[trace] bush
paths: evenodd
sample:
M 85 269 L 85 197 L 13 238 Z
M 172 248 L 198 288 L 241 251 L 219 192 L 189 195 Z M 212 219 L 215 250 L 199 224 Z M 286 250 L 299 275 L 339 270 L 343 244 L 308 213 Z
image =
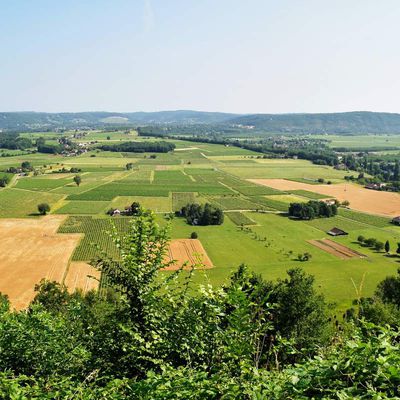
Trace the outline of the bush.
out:
M 374 238 L 368 238 L 367 240 L 366 238 L 364 242 L 366 246 L 370 247 L 374 247 L 377 242 L 378 241 Z
M 363 235 L 359 235 L 357 239 L 358 242 L 360 243 L 364 243 L 365 241 L 365 237 Z
M 5 176 L 0 177 L 0 187 L 6 187 L 10 180 L 8 176 L 7 175 L 3 175 Z
M 42 203 L 38 205 L 38 210 L 41 215 L 46 215 L 50 210 L 50 206 L 46 203 Z
M 383 250 L 385 245 L 384 244 L 384 243 L 380 241 L 376 241 L 376 243 L 374 245 L 374 249 L 379 252 L 380 251 L 382 251 Z
M 191 239 L 197 239 L 198 237 L 198 236 L 197 232 L 192 232 L 190 236 Z
M 310 253 L 306 252 L 302 254 L 300 254 L 302 253 L 298 254 L 298 258 L 297 259 L 302 262 L 309 261 L 312 257 L 312 255 Z

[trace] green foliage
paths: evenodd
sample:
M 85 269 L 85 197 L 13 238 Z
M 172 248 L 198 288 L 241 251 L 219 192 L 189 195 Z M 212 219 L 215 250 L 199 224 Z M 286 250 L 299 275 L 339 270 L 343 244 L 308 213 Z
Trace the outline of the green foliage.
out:
M 334 204 L 328 204 L 322 201 L 316 201 L 312 200 L 306 203 L 291 203 L 288 210 L 289 216 L 305 220 L 311 220 L 315 218 L 322 217 L 326 217 L 328 218 L 337 215 L 337 206 Z
M 271 381 L 263 383 L 267 388 L 255 391 L 258 395 L 254 398 L 264 398 L 285 399 L 289 398 L 304 399 L 310 398 L 323 399 L 391 399 L 399 398 L 400 371 L 398 367 L 400 363 L 400 349 L 397 343 L 399 332 L 388 328 L 379 327 L 371 323 L 363 322 L 360 328 L 354 328 L 350 337 L 330 348 L 317 357 L 288 369 L 278 376 L 270 376 Z
M 82 180 L 81 176 L 79 175 L 75 175 L 73 179 L 74 183 L 78 186 L 79 186 Z
M 10 177 L 7 175 L 2 175 L 4 176 L 0 176 L 0 187 L 6 187 L 10 181 Z
M 400 308 L 400 269 L 399 267 L 397 276 L 390 276 L 386 278 L 378 285 L 377 290 L 377 296 L 387 303 L 391 303 L 395 305 Z
M 305 261 L 309 261 L 312 257 L 312 255 L 310 253 L 306 252 L 305 253 L 299 254 L 297 258 L 298 260 L 303 262 Z
M 110 145 L 102 145 L 98 147 L 105 151 L 124 152 L 133 152 L 138 153 L 151 152 L 155 152 L 166 153 L 175 149 L 175 145 L 171 143 L 163 141 L 156 142 L 130 141 L 131 142 L 126 142 Z
M 0 136 L 0 150 L 1 148 L 8 149 L 12 149 L 10 150 L 17 149 L 24 150 L 29 148 L 32 147 L 32 142 L 28 138 L 20 137 L 18 133 L 11 133 L 3 132 Z
M 214 206 L 209 203 L 202 205 L 192 203 L 187 205 L 183 207 L 179 213 L 179 215 L 185 217 L 188 224 L 205 226 L 208 225 L 221 225 L 224 220 L 224 216 L 223 211 L 219 208 Z
M 400 357 L 398 319 L 392 318 L 393 328 L 382 327 L 357 319 L 343 330 L 335 330 L 328 317 L 329 307 L 314 287 L 314 278 L 300 269 L 289 270 L 286 278 L 274 282 L 265 280 L 241 265 L 223 287 L 195 286 L 191 277 L 196 271 L 167 273 L 159 273 L 166 265 L 165 256 L 169 239 L 168 228 L 157 226 L 153 213 L 143 212 L 123 230 L 117 224 L 128 219 L 95 219 L 88 217 L 69 218 L 61 230 L 68 232 L 80 231 L 85 224 L 103 220 L 108 224 L 116 253 L 99 254 L 94 264 L 101 272 L 108 285 L 98 293 L 69 293 L 65 287 L 53 282 L 42 281 L 36 288 L 37 294 L 28 311 L 12 312 L 6 297 L 0 296 L 0 399 L 38 398 L 117 399 L 131 398 L 148 399 L 226 399 L 377 398 L 398 398 L 400 382 Z M 392 277 L 379 286 L 377 293 L 384 316 L 390 316 L 386 303 L 397 313 L 400 277 Z M 363 299 L 358 304 L 367 317 L 378 318 L 379 306 L 367 308 L 373 301 Z
M 46 215 L 50 210 L 50 206 L 46 203 L 40 203 L 37 207 L 40 214 L 42 215 Z

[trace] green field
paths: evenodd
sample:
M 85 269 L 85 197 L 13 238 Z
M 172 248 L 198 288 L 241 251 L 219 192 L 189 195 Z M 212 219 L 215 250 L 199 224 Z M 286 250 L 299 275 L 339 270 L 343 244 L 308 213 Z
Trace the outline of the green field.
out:
M 173 192 L 172 195 L 172 207 L 173 211 L 178 211 L 182 209 L 182 207 L 186 206 L 187 204 L 192 203 L 196 201 L 196 197 L 194 193 L 192 192 L 181 193 L 177 192 Z
M 163 154 L 137 153 L 104 152 L 95 149 L 76 157 L 67 157 L 39 154 L 21 154 L 17 151 L 13 157 L 0 157 L 0 175 L 8 168 L 28 161 L 41 171 L 39 176 L 13 177 L 9 187 L 0 190 L 0 217 L 37 217 L 37 204 L 44 202 L 51 206 L 51 213 L 69 215 L 59 232 L 83 233 L 83 237 L 71 259 L 88 261 L 99 252 L 91 243 L 96 243 L 110 255 L 118 254 L 107 233 L 111 228 L 111 222 L 115 222 L 118 231 L 125 232 L 129 225 L 129 218 L 109 218 L 105 214 L 109 208 L 123 209 L 134 202 L 154 211 L 160 224 L 166 224 L 164 214 L 176 211 L 191 202 L 209 202 L 220 207 L 226 212 L 224 224 L 220 226 L 189 226 L 183 219 L 176 217 L 171 221 L 171 234 L 173 238 L 187 238 L 195 230 L 216 268 L 206 271 L 210 283 L 222 283 L 237 266 L 243 263 L 269 280 L 283 277 L 287 269 L 298 266 L 315 275 L 318 289 L 341 309 L 348 307 L 355 296 L 353 283 L 358 284 L 364 279 L 363 295 L 371 295 L 377 283 L 398 268 L 400 259 L 360 247 L 356 240 L 358 235 L 376 238 L 383 241 L 389 240 L 393 250 L 400 239 L 400 228 L 391 224 L 388 218 L 361 213 L 340 207 L 337 217 L 304 222 L 290 220 L 282 214 L 287 212 L 289 203 L 321 199 L 327 196 L 307 190 L 280 191 L 251 183 L 248 178 L 284 178 L 301 182 L 313 183 L 319 178 L 341 183 L 346 172 L 296 159 L 271 159 L 257 158 L 259 154 L 236 147 L 185 141 L 173 140 L 177 147 L 173 153 Z M 332 227 L 337 227 L 349 232 L 348 236 L 333 239 L 367 255 L 365 259 L 341 260 L 309 244 L 308 240 L 325 238 Z M 91 131 L 81 141 L 107 141 L 116 142 L 135 137 L 135 133 Z M 53 172 L 70 167 L 80 168 L 81 183 L 78 187 L 72 180 L 74 174 Z M 332 146 L 341 146 L 340 141 L 357 144 L 357 137 L 330 136 Z M 312 253 L 312 261 L 304 262 L 297 261 L 298 253 Z M 196 272 L 194 280 L 205 282 L 204 272 Z M 379 142 L 383 146 L 388 138 L 374 137 L 374 145 Z M 368 143 L 370 136 L 365 136 L 360 143 Z M 133 169 L 126 170 L 126 163 L 133 163 Z M 60 134 L 45 133 L 53 139 Z
M 58 194 L 42 192 L 34 192 L 11 188 L 7 188 L 5 189 L 0 189 L 0 217 L 28 217 L 37 215 L 37 205 L 41 203 L 48 203 L 50 207 L 55 208 L 55 206 L 62 198 L 62 196 Z
M 157 213 L 163 212 L 164 213 L 168 213 L 172 211 L 171 197 L 166 197 L 132 196 L 121 196 L 115 198 L 112 202 L 110 207 L 115 208 L 122 210 L 126 207 L 131 205 L 134 202 L 138 202 L 143 208 L 150 209 Z
M 375 148 L 396 147 L 400 149 L 400 139 L 399 135 L 379 134 L 372 134 L 368 135 L 350 135 L 346 136 L 332 135 L 314 136 L 328 140 L 330 147 L 345 147 L 350 149 L 353 148 L 366 148 L 371 147 Z
M 56 210 L 55 213 L 60 214 L 95 214 L 104 213 L 110 207 L 110 203 L 106 201 L 67 201 L 64 205 Z
M 227 212 L 225 215 L 235 224 L 239 226 L 251 225 L 255 225 L 255 222 L 244 214 L 243 212 Z
M 77 261 L 89 261 L 103 253 L 107 254 L 107 256 L 118 257 L 119 253 L 118 249 L 113 242 L 110 236 L 110 232 L 111 232 L 114 226 L 121 235 L 128 230 L 130 221 L 128 218 L 121 217 L 113 218 L 95 218 L 88 216 L 73 216 L 68 218 L 66 222 L 59 228 L 59 233 L 83 233 L 84 235 L 78 246 L 73 253 L 72 260 Z

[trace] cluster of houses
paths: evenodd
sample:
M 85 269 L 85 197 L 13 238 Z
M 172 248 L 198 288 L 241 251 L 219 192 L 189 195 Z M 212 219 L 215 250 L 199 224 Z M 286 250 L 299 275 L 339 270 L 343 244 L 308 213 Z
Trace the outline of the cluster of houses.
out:
M 132 215 L 132 212 L 131 207 L 125 207 L 125 209 L 124 210 L 116 209 L 112 209 L 108 211 L 109 215 L 114 217 L 117 216 L 127 216 Z
M 121 210 L 117 208 L 116 209 L 112 208 L 106 213 L 108 214 L 113 217 L 118 216 L 128 216 L 137 215 L 140 211 L 140 207 L 139 203 L 134 202 L 131 206 L 128 206 Z

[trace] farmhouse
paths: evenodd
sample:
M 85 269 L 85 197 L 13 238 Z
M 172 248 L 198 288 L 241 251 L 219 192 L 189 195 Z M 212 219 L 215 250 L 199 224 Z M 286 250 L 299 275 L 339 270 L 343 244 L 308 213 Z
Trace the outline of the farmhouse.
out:
M 323 201 L 328 205 L 332 205 L 336 204 L 336 199 L 328 199 Z
M 369 183 L 365 185 L 365 188 L 373 190 L 380 190 L 386 185 L 382 183 Z
M 329 235 L 334 236 L 341 236 L 348 235 L 348 233 L 338 228 L 335 227 L 333 228 L 327 232 Z
M 393 218 L 391 222 L 396 225 L 400 225 L 400 216 L 396 216 L 398 217 Z

